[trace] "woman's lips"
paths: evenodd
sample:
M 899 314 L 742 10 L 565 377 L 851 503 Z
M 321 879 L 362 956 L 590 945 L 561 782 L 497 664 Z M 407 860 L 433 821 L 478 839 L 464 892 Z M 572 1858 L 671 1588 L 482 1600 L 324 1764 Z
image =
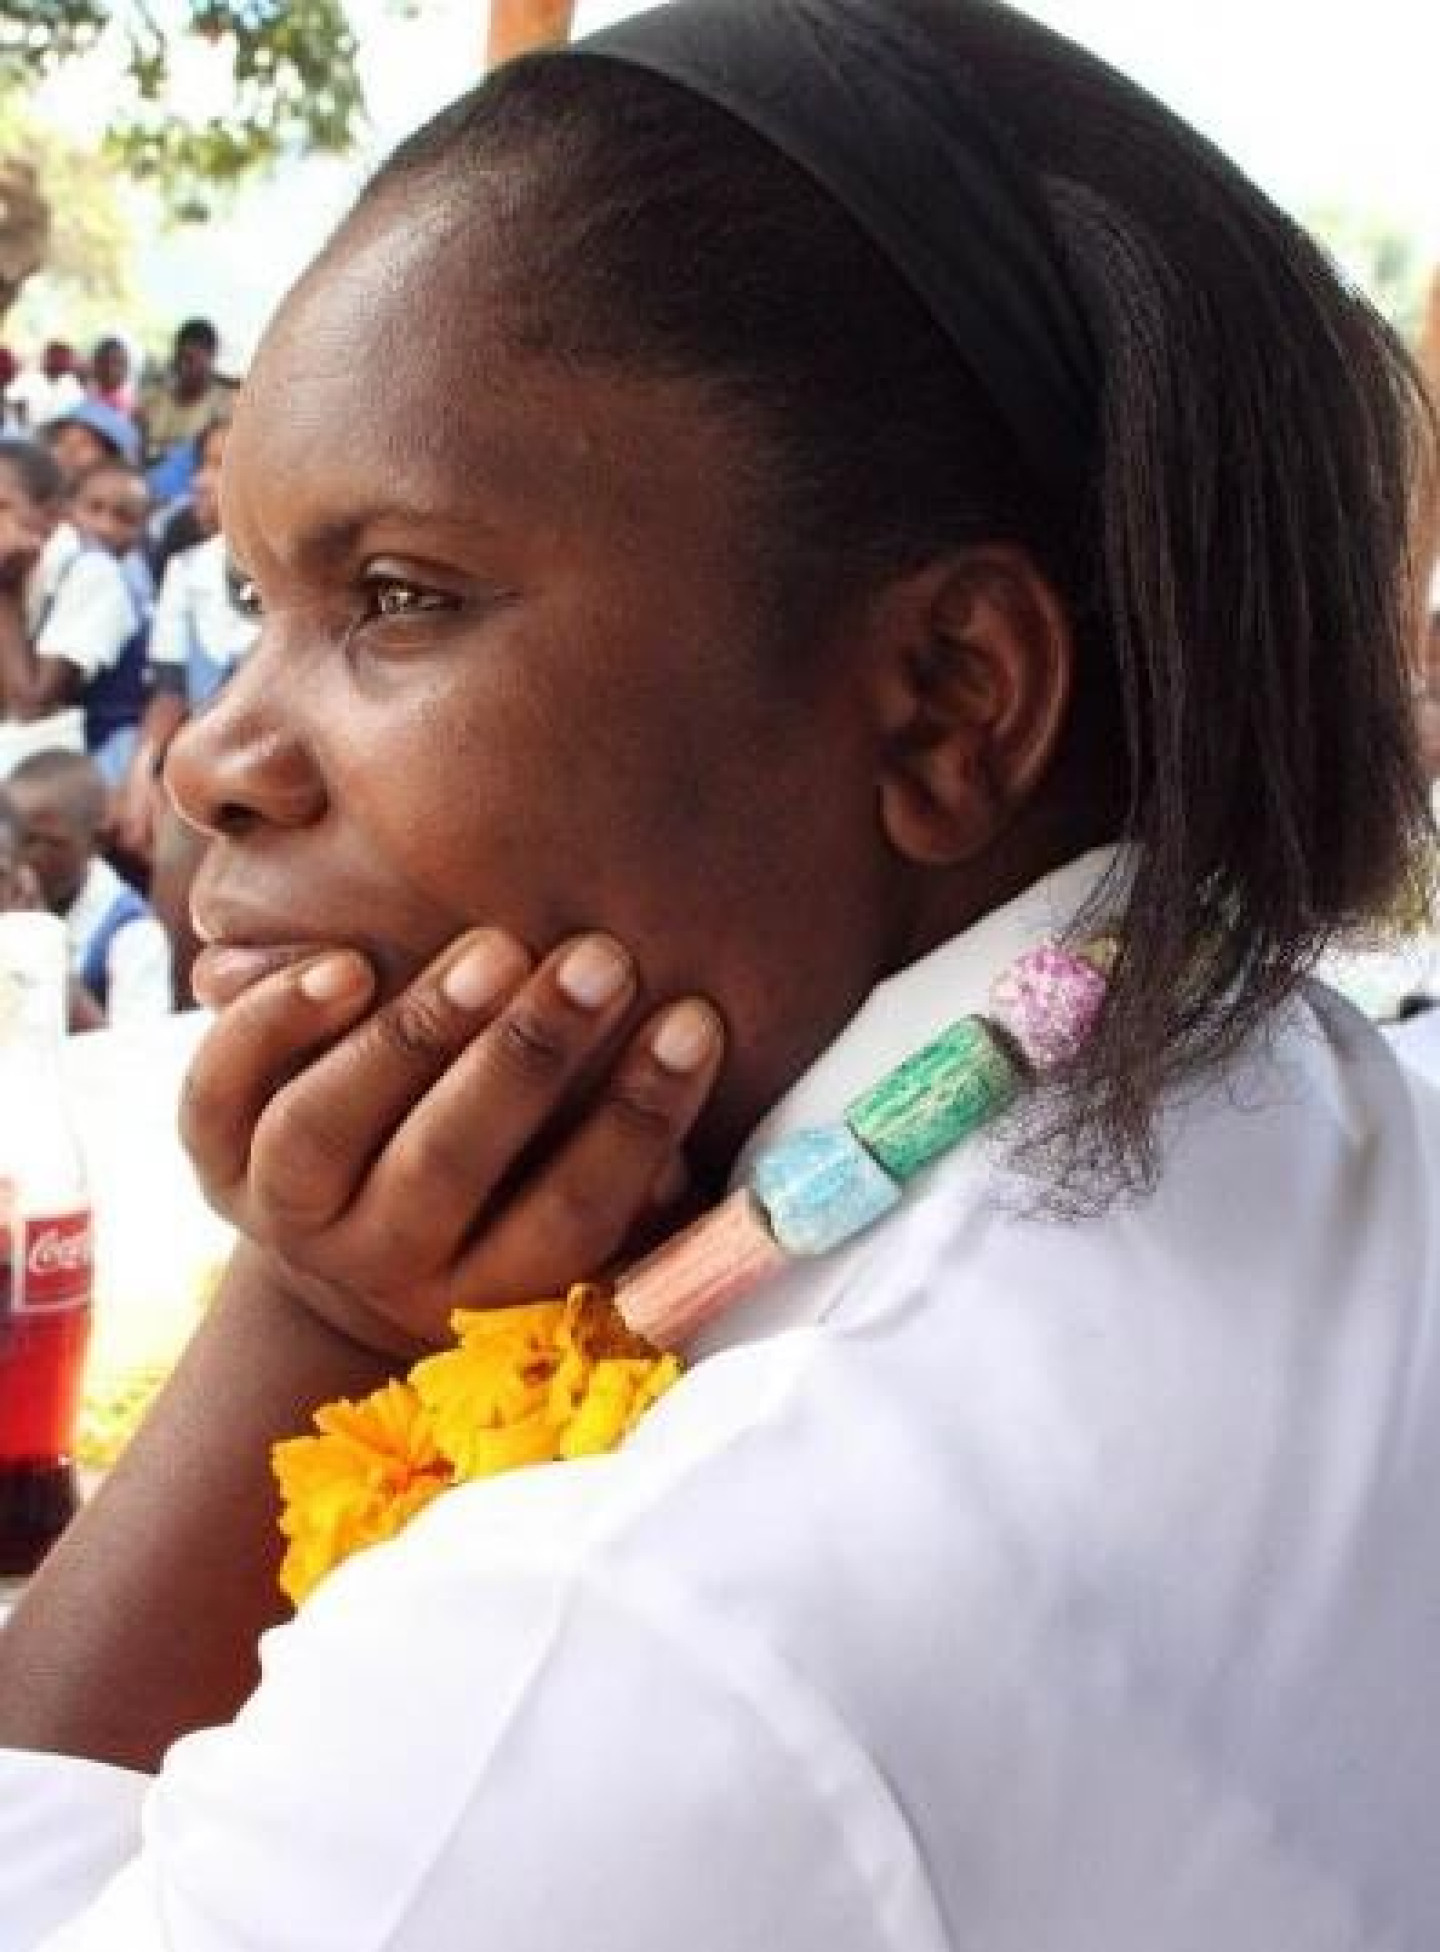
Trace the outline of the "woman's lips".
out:
M 210 943 L 201 950 L 193 966 L 190 982 L 197 1000 L 212 1009 L 222 1008 L 260 980 L 285 968 L 314 958 L 322 952 L 322 945 L 294 943 L 231 943 L 222 940 Z

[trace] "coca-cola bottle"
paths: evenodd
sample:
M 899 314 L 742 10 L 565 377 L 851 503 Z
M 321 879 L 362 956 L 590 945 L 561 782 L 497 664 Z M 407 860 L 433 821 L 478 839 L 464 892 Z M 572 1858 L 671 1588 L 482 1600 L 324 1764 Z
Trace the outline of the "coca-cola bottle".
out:
M 0 913 L 0 1574 L 32 1571 L 73 1514 L 77 1497 L 72 1451 L 91 1316 L 91 1216 L 81 1147 L 66 1106 L 61 1061 L 66 1009 L 67 947 L 63 922 L 49 913 Z

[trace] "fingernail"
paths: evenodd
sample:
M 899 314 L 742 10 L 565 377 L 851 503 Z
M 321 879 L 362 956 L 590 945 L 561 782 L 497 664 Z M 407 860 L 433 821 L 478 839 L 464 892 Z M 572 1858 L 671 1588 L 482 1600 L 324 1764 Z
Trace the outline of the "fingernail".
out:
M 593 1011 L 613 1002 L 629 984 L 631 977 L 631 962 L 619 945 L 607 937 L 591 936 L 580 941 L 566 953 L 556 972 L 556 984 L 567 998 L 581 1008 Z
M 324 1004 L 333 1003 L 358 994 L 370 984 L 369 966 L 359 957 L 347 954 L 327 957 L 304 968 L 299 977 L 298 988 L 309 1001 Z
M 709 1057 L 718 1039 L 719 1025 L 712 1010 L 700 1001 L 688 1000 L 674 1007 L 664 1016 L 651 1040 L 651 1054 L 662 1069 L 681 1075 L 695 1070 Z
M 444 973 L 440 987 L 447 1000 L 459 1009 L 469 1012 L 481 1011 L 494 1004 L 525 974 L 528 964 L 523 952 L 511 938 L 496 930 L 486 930 L 471 941 Z

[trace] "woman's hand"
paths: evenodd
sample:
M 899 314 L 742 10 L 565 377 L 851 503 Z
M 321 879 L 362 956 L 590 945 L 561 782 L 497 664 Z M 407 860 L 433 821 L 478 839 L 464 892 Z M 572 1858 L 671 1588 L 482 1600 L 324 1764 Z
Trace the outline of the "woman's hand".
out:
M 279 1279 L 334 1326 L 385 1354 L 407 1358 L 446 1339 L 450 1310 L 536 1298 L 603 1270 L 638 1226 L 685 1187 L 681 1145 L 716 1078 L 724 1036 L 714 1008 L 694 997 L 666 1006 L 621 1040 L 637 994 L 636 970 L 622 946 L 603 936 L 585 936 L 558 948 L 537 967 L 510 937 L 482 929 L 456 942 L 400 995 L 372 1009 L 373 973 L 358 954 L 336 951 L 265 977 L 227 1006 L 194 1060 L 182 1098 L 181 1129 L 211 1203 L 270 1255 Z

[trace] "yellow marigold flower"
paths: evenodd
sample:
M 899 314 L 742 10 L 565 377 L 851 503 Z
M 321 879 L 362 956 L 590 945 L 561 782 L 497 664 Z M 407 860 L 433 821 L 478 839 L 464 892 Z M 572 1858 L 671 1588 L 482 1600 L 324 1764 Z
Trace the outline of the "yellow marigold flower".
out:
M 630 1334 L 601 1290 L 577 1285 L 564 1300 L 495 1311 L 458 1311 L 451 1320 L 460 1340 L 457 1348 L 420 1363 L 411 1376 L 440 1448 L 461 1480 L 483 1477 L 511 1467 L 613 1449 L 679 1369 L 672 1358 L 660 1358 Z
M 280 1575 L 281 1588 L 297 1606 L 331 1569 L 358 1550 L 395 1535 L 414 1514 L 455 1480 L 431 1432 L 418 1396 L 407 1383 L 393 1381 L 360 1402 L 344 1400 L 324 1406 L 314 1414 L 317 1434 L 275 1444 L 271 1460 L 285 1506 L 279 1526 L 288 1543 Z
M 547 1461 L 556 1455 L 555 1431 L 549 1413 L 549 1386 L 570 1342 L 567 1303 L 556 1302 L 492 1311 L 458 1311 L 451 1320 L 461 1340 L 456 1348 L 420 1362 L 410 1376 L 439 1449 L 462 1481 L 527 1464 Z
M 597 1364 L 566 1428 L 560 1454 L 567 1458 L 606 1452 L 618 1447 L 648 1409 L 677 1379 L 681 1370 L 673 1354 L 660 1358 L 603 1360 Z
M 487 1311 L 457 1311 L 452 1318 L 459 1345 L 416 1364 L 407 1382 L 393 1382 L 360 1403 L 334 1403 L 315 1413 L 318 1434 L 276 1445 L 272 1458 L 285 1505 L 280 1527 L 289 1543 L 281 1575 L 281 1586 L 297 1605 L 332 1567 L 355 1551 L 394 1535 L 429 1500 L 451 1485 L 527 1465 L 612 1450 L 681 1371 L 675 1357 L 658 1355 L 628 1330 L 602 1290 L 577 1285 L 565 1299 Z

